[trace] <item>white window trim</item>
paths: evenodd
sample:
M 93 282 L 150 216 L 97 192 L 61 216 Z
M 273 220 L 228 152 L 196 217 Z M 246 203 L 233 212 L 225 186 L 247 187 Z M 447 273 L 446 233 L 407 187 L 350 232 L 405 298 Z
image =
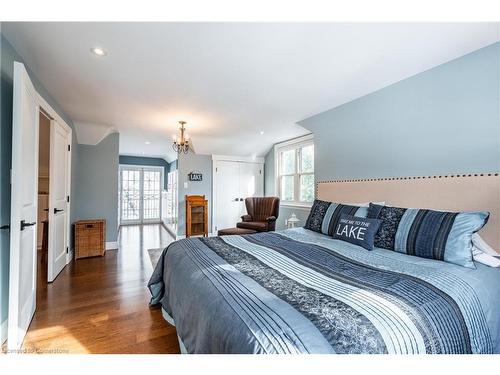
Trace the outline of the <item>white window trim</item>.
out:
M 274 192 L 275 196 L 280 197 L 279 190 L 280 192 L 279 157 L 279 153 L 285 151 L 298 148 L 302 146 L 310 144 L 314 144 L 314 137 L 312 133 L 304 136 L 280 143 L 279 143 L 274 146 L 274 177 L 275 187 Z M 313 202 L 308 203 L 304 202 L 298 202 L 280 201 L 280 206 L 294 208 L 303 209 L 307 210 L 311 208 Z

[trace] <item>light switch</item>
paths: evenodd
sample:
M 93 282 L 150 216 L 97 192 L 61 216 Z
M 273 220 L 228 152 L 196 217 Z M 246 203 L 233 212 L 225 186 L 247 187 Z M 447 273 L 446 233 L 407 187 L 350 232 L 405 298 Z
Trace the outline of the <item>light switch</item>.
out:
M 184 189 L 188 189 L 188 182 L 184 182 Z

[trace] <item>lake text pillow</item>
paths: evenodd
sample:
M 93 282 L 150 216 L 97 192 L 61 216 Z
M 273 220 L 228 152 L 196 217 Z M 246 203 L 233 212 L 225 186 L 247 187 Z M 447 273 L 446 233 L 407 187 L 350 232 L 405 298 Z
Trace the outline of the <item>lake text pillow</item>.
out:
M 381 223 L 381 220 L 358 217 L 350 215 L 342 214 L 339 219 L 335 230 L 333 233 L 333 238 L 348 242 L 362 247 L 368 250 L 372 250 L 374 246 L 374 238 Z

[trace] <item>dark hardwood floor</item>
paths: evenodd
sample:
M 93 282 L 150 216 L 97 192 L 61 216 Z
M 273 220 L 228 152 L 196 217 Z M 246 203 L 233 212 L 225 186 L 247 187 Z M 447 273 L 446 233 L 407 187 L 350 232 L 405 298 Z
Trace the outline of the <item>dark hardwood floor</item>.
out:
M 152 267 L 147 250 L 153 248 L 165 247 L 173 240 L 169 233 L 160 225 L 145 225 L 143 226 L 125 226 L 121 228 L 119 238 L 119 250 L 108 250 L 104 257 L 80 259 L 69 264 L 51 285 L 46 283 L 46 265 L 38 263 L 37 309 L 24 342 L 24 349 L 42 352 L 51 351 L 73 353 L 180 353 L 175 329 L 163 320 L 160 308 L 149 308 L 148 303 L 150 296 L 147 283 L 152 272 Z

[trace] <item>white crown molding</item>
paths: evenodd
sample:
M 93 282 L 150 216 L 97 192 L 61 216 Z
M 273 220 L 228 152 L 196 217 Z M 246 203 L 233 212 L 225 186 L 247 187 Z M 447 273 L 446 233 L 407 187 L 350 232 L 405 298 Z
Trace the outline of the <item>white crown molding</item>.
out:
M 76 133 L 76 137 L 79 144 L 92 145 L 97 145 L 105 138 L 110 134 L 116 132 L 116 130 L 113 126 L 101 124 L 82 122 L 76 122 L 75 120 L 74 125 Z

